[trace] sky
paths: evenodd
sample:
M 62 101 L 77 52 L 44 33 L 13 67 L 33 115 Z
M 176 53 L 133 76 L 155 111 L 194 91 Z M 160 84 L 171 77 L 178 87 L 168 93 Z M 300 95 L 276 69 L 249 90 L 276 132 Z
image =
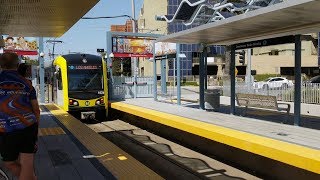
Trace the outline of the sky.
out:
M 97 54 L 97 48 L 101 48 L 106 49 L 106 32 L 110 30 L 110 26 L 113 24 L 125 24 L 126 18 L 119 18 L 115 19 L 106 19 L 88 20 L 82 19 L 77 22 L 74 26 L 61 37 L 56 39 L 64 42 L 56 45 L 56 54 L 68 54 L 70 50 L 70 52 L 79 52 L 84 53 Z M 132 15 L 131 0 L 100 0 L 100 2 L 87 13 L 84 17 L 110 16 L 122 15 L 125 14 Z M 136 17 L 138 17 L 141 8 L 144 0 L 135 0 L 136 8 Z M 52 44 L 45 44 L 46 55 L 48 53 L 48 49 L 52 49 Z M 53 37 L 49 39 L 54 39 Z

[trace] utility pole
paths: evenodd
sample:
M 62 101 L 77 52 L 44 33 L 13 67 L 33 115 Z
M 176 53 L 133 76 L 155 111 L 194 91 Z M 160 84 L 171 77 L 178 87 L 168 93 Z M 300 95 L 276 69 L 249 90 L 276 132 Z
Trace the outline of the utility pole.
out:
M 63 41 L 57 40 L 47 40 L 46 43 L 49 43 L 53 45 L 52 54 L 50 54 L 50 57 L 53 59 L 55 59 L 55 45 L 59 43 L 63 43 Z

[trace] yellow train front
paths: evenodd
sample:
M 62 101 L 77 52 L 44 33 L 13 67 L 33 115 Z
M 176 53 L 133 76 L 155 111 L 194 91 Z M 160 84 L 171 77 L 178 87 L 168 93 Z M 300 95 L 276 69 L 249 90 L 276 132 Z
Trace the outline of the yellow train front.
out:
M 81 119 L 95 119 L 97 115 L 105 117 L 105 105 L 107 101 L 106 97 L 104 95 L 104 86 L 106 85 L 104 77 L 106 77 L 106 70 L 105 61 L 99 56 L 87 54 L 69 54 L 67 55 L 60 56 L 54 60 L 53 64 L 55 68 L 54 76 L 55 76 L 53 84 L 54 84 L 54 102 L 64 110 L 74 114 L 81 117 Z

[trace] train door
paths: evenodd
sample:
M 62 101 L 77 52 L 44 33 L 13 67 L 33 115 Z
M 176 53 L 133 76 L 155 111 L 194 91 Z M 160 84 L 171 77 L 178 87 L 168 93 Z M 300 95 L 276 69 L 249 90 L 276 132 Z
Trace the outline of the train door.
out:
M 55 102 L 58 106 L 63 107 L 64 107 L 64 94 L 63 89 L 62 74 L 61 70 L 59 66 L 58 67 L 57 65 L 55 74 L 56 78 L 56 102 Z

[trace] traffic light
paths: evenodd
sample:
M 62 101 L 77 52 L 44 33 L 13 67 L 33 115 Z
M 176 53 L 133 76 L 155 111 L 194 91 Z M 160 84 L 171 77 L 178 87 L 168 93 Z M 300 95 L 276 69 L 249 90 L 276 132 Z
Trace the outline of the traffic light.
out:
M 239 64 L 240 62 L 243 66 L 245 63 L 245 54 L 246 54 L 244 50 L 240 52 L 239 55 Z

